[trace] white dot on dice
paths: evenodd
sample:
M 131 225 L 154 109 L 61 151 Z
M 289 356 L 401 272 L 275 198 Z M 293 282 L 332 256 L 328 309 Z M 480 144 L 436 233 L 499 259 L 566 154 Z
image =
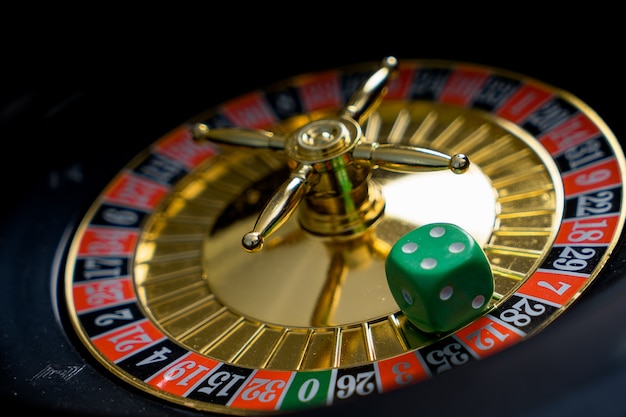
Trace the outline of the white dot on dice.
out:
M 481 308 L 484 304 L 485 302 L 485 298 L 483 295 L 479 295 L 475 297 L 472 302 L 472 307 L 475 309 Z
M 438 226 L 431 229 L 429 234 L 430 234 L 431 237 L 436 238 L 442 237 L 445 233 L 446 232 L 445 228 L 441 227 Z
M 452 296 L 454 291 L 452 286 L 445 286 L 440 292 L 440 299 L 443 300 L 447 300 Z
M 408 242 L 402 246 L 402 252 L 408 254 L 415 252 L 418 248 L 418 247 L 417 243 L 413 242 Z
M 430 270 L 431 269 L 435 268 L 437 265 L 437 260 L 433 258 L 426 258 L 421 261 L 420 266 L 424 269 Z
M 461 242 L 454 242 L 456 243 L 452 243 L 448 248 L 449 252 L 452 253 L 459 253 L 465 250 L 465 244 Z
M 411 305 L 413 304 L 413 300 L 411 295 L 410 294 L 406 289 L 402 289 L 402 293 L 403 297 L 408 304 Z

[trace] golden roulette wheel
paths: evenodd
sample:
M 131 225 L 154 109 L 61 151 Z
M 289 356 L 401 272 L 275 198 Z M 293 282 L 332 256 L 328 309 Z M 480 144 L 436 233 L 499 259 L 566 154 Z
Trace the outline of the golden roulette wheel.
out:
M 500 415 L 506 408 L 522 415 L 573 415 L 591 410 L 601 416 L 626 413 L 626 402 L 620 393 L 625 383 L 626 252 L 623 243 L 626 167 L 623 148 L 624 122 L 615 101 L 623 99 L 621 79 L 614 68 L 576 61 L 499 58 L 453 49 L 376 48 L 352 55 L 309 52 L 308 59 L 256 72 L 239 57 L 220 68 L 201 66 L 177 81 L 138 87 L 33 89 L 7 96 L 3 129 L 33 169 L 19 181 L 11 180 L 15 168 L 4 168 L 8 203 L 3 209 L 1 260 L 2 400 L 20 409 L 72 415 L 116 416 L 121 415 L 201 416 L 230 415 L 380 415 L 392 409 L 419 415 Z M 414 322 L 411 295 L 399 300 L 386 266 L 395 244 L 408 233 L 434 223 L 453 224 L 469 232 L 488 261 L 493 289 L 470 316 L 463 316 L 443 331 L 427 331 Z M 464 267 L 438 279 L 458 282 Z M 446 315 L 437 306 L 423 314 Z

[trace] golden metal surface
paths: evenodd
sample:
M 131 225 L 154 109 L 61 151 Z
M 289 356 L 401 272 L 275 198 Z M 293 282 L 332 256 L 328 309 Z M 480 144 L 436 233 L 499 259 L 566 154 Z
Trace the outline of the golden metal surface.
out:
M 401 235 L 427 222 L 446 221 L 458 224 L 474 235 L 486 252 L 494 270 L 496 294 L 491 303 L 492 307 L 508 297 L 536 268 L 551 246 L 561 220 L 563 191 L 554 162 L 536 142 L 518 127 L 486 112 L 427 102 L 384 101 L 364 126 L 366 141 L 426 147 L 449 154 L 466 153 L 473 163 L 468 172 L 459 176 L 447 171 L 407 174 L 375 170 L 372 177 L 385 199 L 385 215 L 366 232 L 347 239 L 328 240 L 303 231 L 294 215 L 265 242 L 264 252 L 251 254 L 241 249 L 241 237 L 253 226 L 261 206 L 285 179 L 289 171 L 283 155 L 269 150 L 252 150 L 223 146 L 220 155 L 188 176 L 146 222 L 137 248 L 133 278 L 143 309 L 164 332 L 188 348 L 221 361 L 245 367 L 290 370 L 315 370 L 364 364 L 388 358 L 433 342 L 438 336 L 421 333 L 407 321 L 393 300 L 385 279 L 384 262 L 388 250 Z M 279 132 L 289 132 L 320 116 L 290 118 L 269 130 Z

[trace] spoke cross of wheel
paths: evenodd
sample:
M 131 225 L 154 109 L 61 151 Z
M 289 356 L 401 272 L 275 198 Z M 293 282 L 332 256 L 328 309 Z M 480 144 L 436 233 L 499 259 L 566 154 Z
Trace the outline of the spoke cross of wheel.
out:
M 205 139 L 240 146 L 281 150 L 294 162 L 289 178 L 276 190 L 261 212 L 252 230 L 242 238 L 242 245 L 247 252 L 257 252 L 262 249 L 264 240 L 272 234 L 290 218 L 303 200 L 307 200 L 309 218 L 304 213 L 301 218 L 302 227 L 314 234 L 328 236 L 346 236 L 361 233 L 378 220 L 384 211 L 384 200 L 374 185 L 369 182 L 371 171 L 378 168 L 396 172 L 409 173 L 449 169 L 456 174 L 465 172 L 469 167 L 469 160 L 465 154 L 448 155 L 431 149 L 395 144 L 382 144 L 365 141 L 361 125 L 376 108 L 385 96 L 389 84 L 398 71 L 398 60 L 394 57 L 387 57 L 382 60 L 380 67 L 366 79 L 334 117 L 328 117 L 313 121 L 285 136 L 264 130 L 237 128 L 211 128 L 202 122 L 192 126 L 192 134 L 195 140 Z

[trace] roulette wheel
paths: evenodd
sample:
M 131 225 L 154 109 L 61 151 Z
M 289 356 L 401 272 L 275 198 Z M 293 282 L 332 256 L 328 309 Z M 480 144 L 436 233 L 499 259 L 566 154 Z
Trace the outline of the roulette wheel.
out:
M 624 123 L 615 104 L 623 96 L 616 68 L 583 61 L 570 49 L 539 56 L 493 57 L 480 51 L 438 46 L 357 49 L 352 54 L 311 49 L 299 60 L 260 70 L 249 63 L 262 62 L 264 56 L 221 54 L 222 66 L 199 65 L 170 73 L 169 81 L 151 82 L 134 78 L 120 85 L 55 83 L 51 89 L 20 85 L 4 101 L 3 129 L 28 165 L 28 173 L 4 166 L 7 201 L 2 214 L 2 401 L 19 409 L 71 415 L 380 415 L 390 410 L 427 415 L 498 415 L 505 409 L 520 415 L 621 415 L 626 409 L 620 389 L 626 381 L 623 326 L 626 250 L 623 245 L 625 159 L 623 153 Z M 486 310 L 458 328 L 434 334 L 417 329 L 391 295 L 385 276 L 384 260 L 397 239 L 417 227 L 442 220 L 469 229 L 489 259 L 496 288 Z M 457 176 L 447 168 L 459 153 L 469 158 L 470 166 Z

